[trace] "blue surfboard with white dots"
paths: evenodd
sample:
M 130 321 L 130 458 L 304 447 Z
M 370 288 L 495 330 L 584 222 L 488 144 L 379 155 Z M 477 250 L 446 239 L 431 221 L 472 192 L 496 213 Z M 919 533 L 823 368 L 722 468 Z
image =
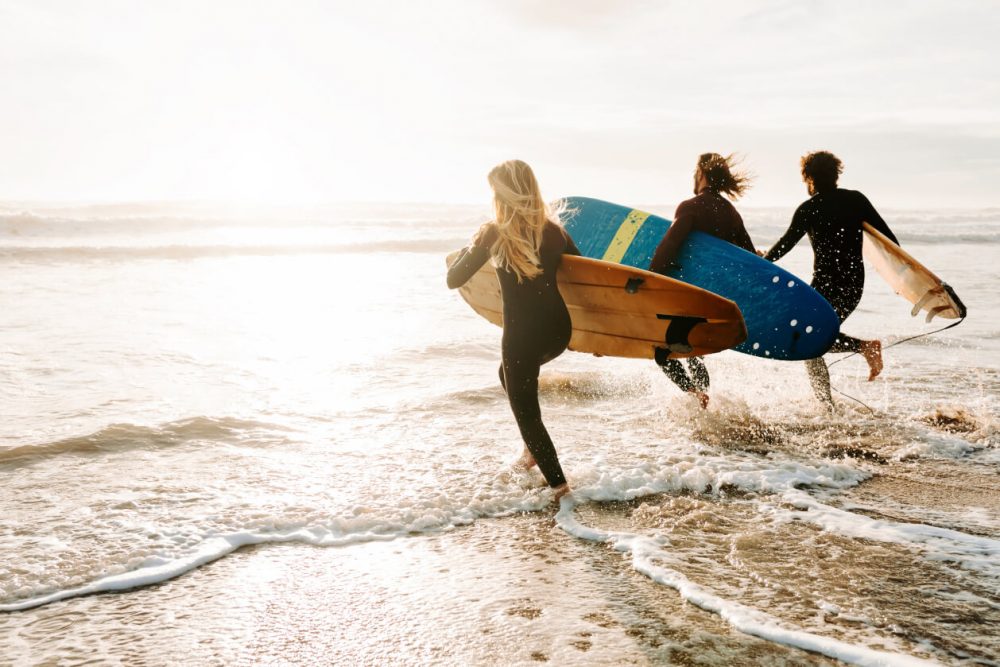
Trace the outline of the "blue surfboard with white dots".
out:
M 805 281 L 772 263 L 727 242 L 696 230 L 688 236 L 669 276 L 710 291 L 734 301 L 742 311 L 748 333 L 746 341 L 732 349 L 751 355 L 780 360 L 802 360 L 818 357 L 828 350 L 839 332 L 839 319 L 830 304 Z M 634 209 L 591 198 L 571 197 L 566 200 L 569 210 L 565 219 L 565 227 L 584 256 L 620 263 L 644 269 L 648 268 L 656 248 L 671 224 L 667 219 Z

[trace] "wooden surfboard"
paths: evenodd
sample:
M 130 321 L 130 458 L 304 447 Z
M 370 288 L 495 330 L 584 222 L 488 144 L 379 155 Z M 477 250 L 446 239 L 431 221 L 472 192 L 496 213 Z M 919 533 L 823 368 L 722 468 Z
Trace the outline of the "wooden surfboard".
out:
M 922 310 L 927 311 L 925 322 L 930 322 L 934 317 L 939 316 L 948 319 L 963 319 L 967 313 L 966 307 L 951 288 L 899 246 L 868 224 L 864 223 L 863 255 L 874 267 L 879 274 L 896 292 L 913 304 L 911 315 L 915 316 Z
M 731 301 L 710 292 L 658 274 L 614 263 L 564 254 L 557 275 L 558 286 L 570 313 L 573 329 L 569 349 L 592 354 L 632 358 L 675 358 L 697 356 L 718 352 L 740 344 L 746 337 L 746 327 L 738 307 Z M 500 286 L 494 267 L 488 262 L 459 290 L 462 297 L 479 315 L 502 327 L 502 304 Z M 458 254 L 453 252 L 448 258 L 449 266 Z

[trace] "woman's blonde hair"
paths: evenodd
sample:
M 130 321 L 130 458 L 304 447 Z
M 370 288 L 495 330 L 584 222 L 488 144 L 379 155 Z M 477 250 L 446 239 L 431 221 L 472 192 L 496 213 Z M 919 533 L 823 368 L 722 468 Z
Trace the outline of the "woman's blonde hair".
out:
M 514 272 L 518 282 L 535 277 L 542 273 L 539 254 L 545 222 L 550 221 L 558 223 L 563 206 L 559 203 L 549 207 L 543 200 L 534 174 L 529 165 L 520 160 L 509 160 L 494 167 L 487 177 L 494 194 L 493 202 L 498 238 L 490 250 L 495 266 Z

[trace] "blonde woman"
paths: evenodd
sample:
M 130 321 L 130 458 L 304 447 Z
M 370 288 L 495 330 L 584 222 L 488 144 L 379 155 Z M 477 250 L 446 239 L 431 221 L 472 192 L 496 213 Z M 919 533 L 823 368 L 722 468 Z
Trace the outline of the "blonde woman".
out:
M 519 159 L 498 164 L 487 176 L 493 192 L 494 220 L 481 227 L 469 247 L 464 248 L 449 269 L 447 280 L 449 288 L 459 288 L 491 258 L 500 283 L 503 308 L 502 360 L 499 375 L 525 444 L 520 464 L 526 468 L 537 465 L 558 499 L 569 490 L 552 441 L 542 421 L 538 397 L 538 381 L 541 365 L 559 356 L 567 347 L 571 334 L 570 316 L 556 284 L 556 273 L 563 254 L 581 254 L 572 240 L 558 222 L 559 212 L 545 205 L 532 169 Z

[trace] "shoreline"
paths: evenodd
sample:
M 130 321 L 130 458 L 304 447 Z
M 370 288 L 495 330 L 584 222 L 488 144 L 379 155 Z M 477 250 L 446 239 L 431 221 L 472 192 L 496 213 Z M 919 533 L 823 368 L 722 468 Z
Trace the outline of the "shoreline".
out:
M 298 664 L 665 664 L 735 664 L 748 661 L 771 664 L 834 665 L 837 661 L 744 635 L 717 616 L 684 602 L 678 594 L 621 565 L 621 555 L 603 546 L 577 540 L 554 527 L 552 512 L 485 520 L 442 534 L 331 548 L 302 545 L 253 545 L 178 578 L 147 588 L 75 598 L 0 616 L 0 634 L 11 638 L 6 654 L 17 664 L 31 662 L 31 656 L 70 661 L 92 659 L 129 664 L 251 664 L 283 662 Z

